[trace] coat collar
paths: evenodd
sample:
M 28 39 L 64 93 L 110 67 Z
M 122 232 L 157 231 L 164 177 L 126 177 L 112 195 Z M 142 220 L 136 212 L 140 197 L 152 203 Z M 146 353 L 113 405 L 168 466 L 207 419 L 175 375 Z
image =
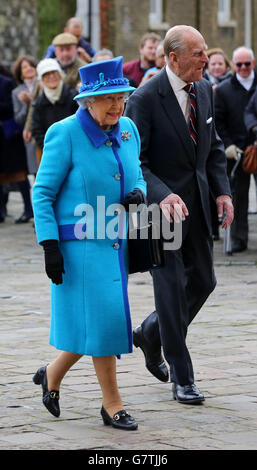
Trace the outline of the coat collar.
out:
M 109 139 L 115 146 L 120 147 L 121 145 L 121 138 L 120 125 L 119 121 L 112 129 L 111 132 L 105 133 L 96 123 L 91 116 L 88 111 L 81 108 L 79 108 L 76 113 L 76 117 L 84 131 L 90 139 L 93 145 L 97 148 L 101 147 Z

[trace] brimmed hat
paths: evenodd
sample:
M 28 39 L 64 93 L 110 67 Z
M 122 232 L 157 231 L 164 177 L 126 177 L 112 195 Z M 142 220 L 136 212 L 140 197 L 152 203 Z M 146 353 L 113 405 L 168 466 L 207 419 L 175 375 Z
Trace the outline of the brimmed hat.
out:
M 51 58 L 47 58 L 40 61 L 37 66 L 37 74 L 39 79 L 41 79 L 44 74 L 53 71 L 55 71 L 59 72 L 62 77 L 63 75 L 63 73 L 57 60 Z
M 135 88 L 130 86 L 128 78 L 123 77 L 123 72 L 122 68 L 123 64 L 123 57 L 120 56 L 113 59 L 95 62 L 82 67 L 79 70 L 82 85 L 79 90 L 79 94 L 75 96 L 75 100 L 86 97 L 107 94 L 125 92 L 131 92 L 135 90 Z
M 64 32 L 66 33 L 62 33 L 54 37 L 52 43 L 54 46 L 69 45 L 77 45 L 78 41 L 76 37 L 73 34 Z

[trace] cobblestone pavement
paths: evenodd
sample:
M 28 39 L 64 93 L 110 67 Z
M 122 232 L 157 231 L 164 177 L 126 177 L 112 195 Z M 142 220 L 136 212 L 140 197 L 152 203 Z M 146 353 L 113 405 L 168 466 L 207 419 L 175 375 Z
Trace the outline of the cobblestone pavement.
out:
M 77 450 L 81 449 L 108 450 L 222 450 L 257 449 L 257 217 L 256 213 L 249 214 L 250 238 L 247 252 L 228 257 L 223 254 L 222 240 L 215 243 L 215 266 L 218 285 L 189 329 L 188 342 L 195 369 L 196 383 L 207 398 L 202 406 L 181 405 L 172 399 L 170 384 L 158 382 L 145 368 L 143 354 L 137 349 L 130 355 L 125 355 L 118 362 L 118 380 L 125 406 L 139 422 L 138 431 L 128 433 L 104 426 L 100 418 L 101 394 L 94 372 L 90 357 L 83 357 L 65 377 L 61 390 L 61 416 L 56 420 L 41 404 L 41 388 L 32 384 L 32 376 L 38 367 L 47 363 L 56 357 L 56 351 L 48 345 L 49 313 L 49 283 L 44 273 L 42 252 L 36 241 L 32 223 L 15 226 L 13 218 L 20 215 L 22 209 L 19 194 L 12 192 L 8 206 L 9 215 L 0 228 L 0 328 L 1 332 L 0 357 L 0 450 Z M 140 323 L 154 307 L 153 291 L 149 273 L 131 276 L 129 284 L 130 303 L 134 326 Z

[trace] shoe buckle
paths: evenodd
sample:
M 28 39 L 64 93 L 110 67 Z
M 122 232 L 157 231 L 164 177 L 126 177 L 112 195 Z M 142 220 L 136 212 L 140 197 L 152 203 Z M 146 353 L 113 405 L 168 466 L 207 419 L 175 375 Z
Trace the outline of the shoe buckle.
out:
M 50 398 L 55 399 L 57 396 L 57 392 L 55 391 L 51 391 L 50 394 Z
M 117 422 L 120 418 L 119 414 L 115 414 L 114 417 L 114 418 Z

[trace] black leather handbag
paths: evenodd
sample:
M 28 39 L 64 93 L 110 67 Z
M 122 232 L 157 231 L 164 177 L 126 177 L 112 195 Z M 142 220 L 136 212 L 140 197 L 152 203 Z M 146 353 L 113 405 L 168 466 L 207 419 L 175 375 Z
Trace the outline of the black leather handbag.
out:
M 150 220 L 148 220 L 146 225 L 130 229 L 128 233 L 129 268 L 129 274 L 140 272 L 143 273 L 154 269 L 161 268 L 164 264 L 163 244 L 159 234 L 158 227 Z

